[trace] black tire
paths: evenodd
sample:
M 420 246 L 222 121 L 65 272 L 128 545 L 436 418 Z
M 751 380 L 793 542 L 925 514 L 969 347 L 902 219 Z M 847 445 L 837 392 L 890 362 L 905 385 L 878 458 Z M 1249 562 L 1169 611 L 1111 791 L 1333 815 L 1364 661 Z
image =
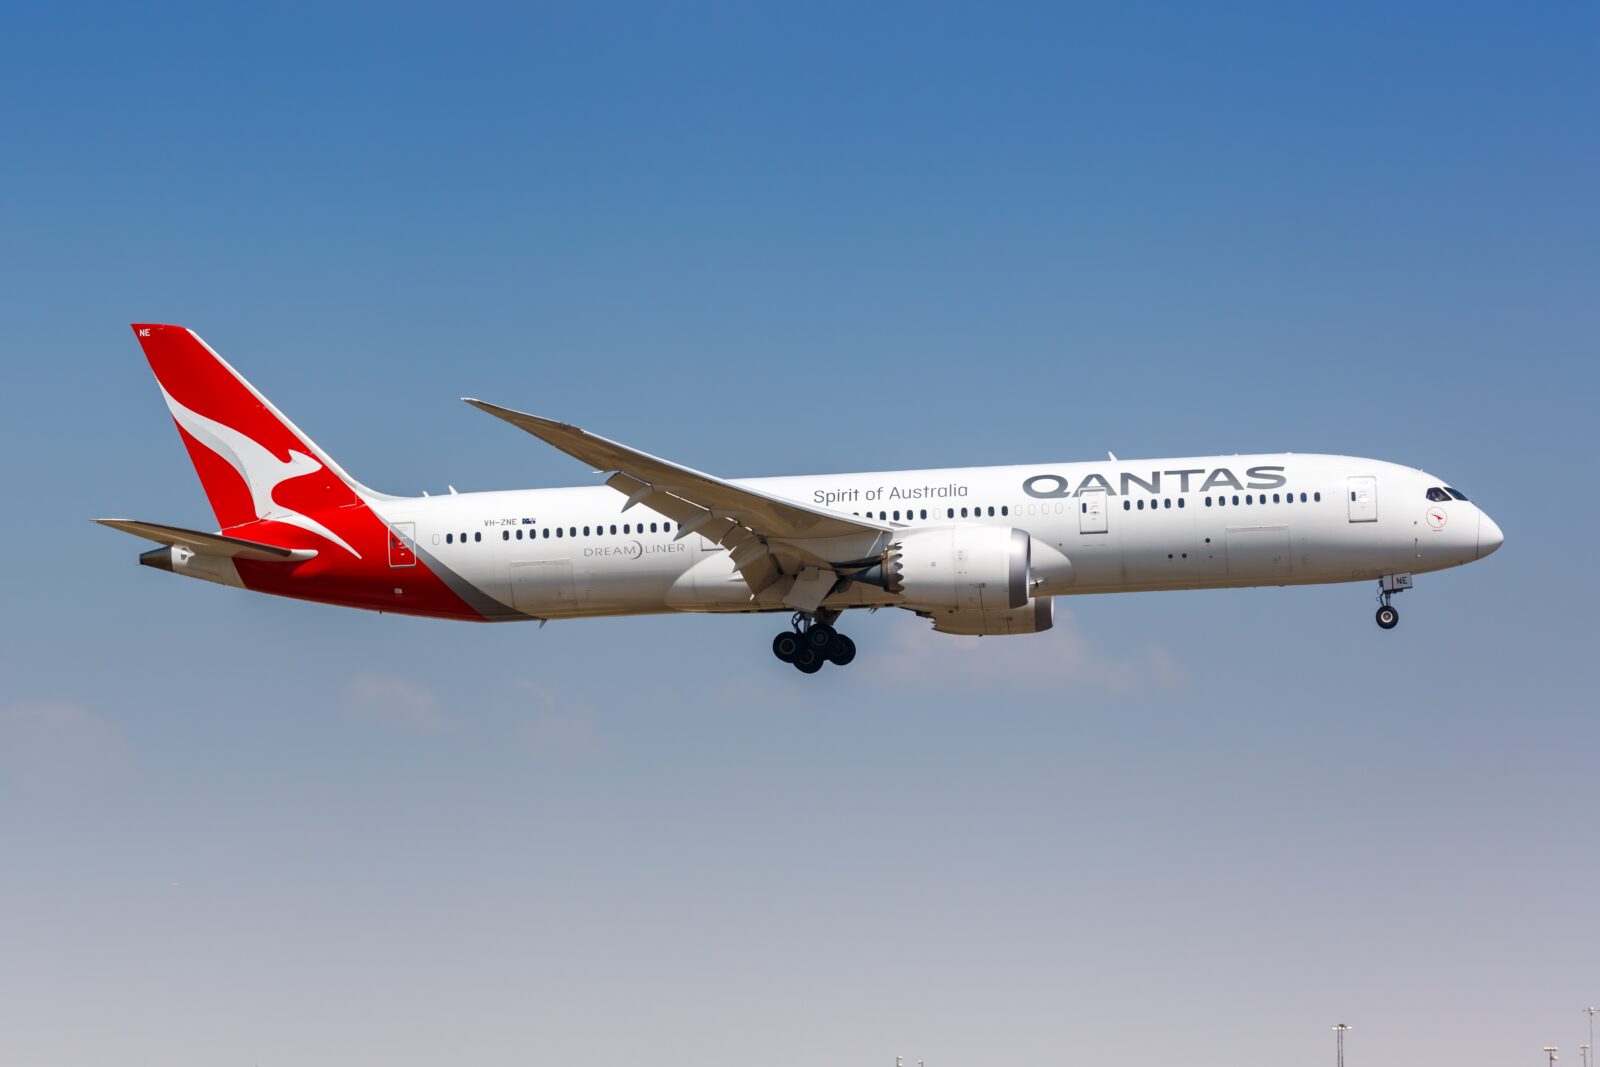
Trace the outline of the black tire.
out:
M 1394 607 L 1386 605 L 1379 608 L 1376 614 L 1376 620 L 1378 625 L 1385 630 L 1393 629 L 1397 625 L 1399 617 L 1398 612 Z
M 819 671 L 824 663 L 824 659 L 816 650 L 803 645 L 798 651 L 793 661 L 793 665 L 803 673 L 813 674 Z
M 787 663 L 794 663 L 796 654 L 802 649 L 799 635 L 791 631 L 783 631 L 774 637 L 772 644 L 773 653 L 780 660 Z
M 856 646 L 852 639 L 842 634 L 837 634 L 828 651 L 828 659 L 837 666 L 843 667 L 852 662 L 856 654 Z
M 806 643 L 821 654 L 825 654 L 831 646 L 837 635 L 835 629 L 830 625 L 823 623 L 816 623 L 806 631 L 804 638 Z

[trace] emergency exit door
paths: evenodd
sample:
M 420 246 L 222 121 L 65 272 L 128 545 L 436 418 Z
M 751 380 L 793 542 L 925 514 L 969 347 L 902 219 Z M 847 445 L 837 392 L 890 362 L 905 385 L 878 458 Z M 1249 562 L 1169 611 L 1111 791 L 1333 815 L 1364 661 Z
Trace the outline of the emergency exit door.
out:
M 1348 478 L 1348 514 L 1350 522 L 1372 522 L 1377 520 L 1376 477 L 1362 476 Z
M 1103 491 L 1097 490 L 1084 493 L 1078 500 L 1080 515 L 1080 534 L 1107 533 L 1107 494 Z

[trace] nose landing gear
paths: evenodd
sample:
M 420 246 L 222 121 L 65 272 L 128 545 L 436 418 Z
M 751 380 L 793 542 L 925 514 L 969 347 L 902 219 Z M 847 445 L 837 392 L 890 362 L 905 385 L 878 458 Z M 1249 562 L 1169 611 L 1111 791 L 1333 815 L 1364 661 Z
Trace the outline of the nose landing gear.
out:
M 1378 599 L 1380 606 L 1376 613 L 1376 621 L 1379 627 L 1385 630 L 1392 630 L 1399 622 L 1399 613 L 1391 604 L 1392 595 L 1412 588 L 1412 578 L 1409 573 L 1383 576 L 1379 581 Z
M 856 646 L 850 638 L 836 631 L 831 623 L 840 615 L 837 611 L 812 613 L 796 612 L 791 622 L 791 630 L 780 632 L 772 641 L 774 655 L 783 662 L 790 663 L 803 673 L 815 674 L 827 661 L 839 666 L 846 666 L 855 658 Z

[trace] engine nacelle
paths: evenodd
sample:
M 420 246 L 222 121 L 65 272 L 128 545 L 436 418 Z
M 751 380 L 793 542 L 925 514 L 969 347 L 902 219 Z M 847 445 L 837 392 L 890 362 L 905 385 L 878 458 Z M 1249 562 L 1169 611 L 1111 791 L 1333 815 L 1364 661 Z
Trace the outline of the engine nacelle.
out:
M 1029 576 L 1031 557 L 1031 538 L 1024 530 L 964 525 L 907 532 L 887 553 L 883 568 L 889 591 L 902 594 L 908 607 L 915 609 L 993 612 L 1023 608 L 1029 602 Z
M 982 610 L 941 611 L 919 613 L 931 619 L 936 632 L 972 636 L 1007 635 L 1034 633 L 1049 630 L 1053 625 L 1053 597 L 1039 597 L 1020 608 L 988 611 Z

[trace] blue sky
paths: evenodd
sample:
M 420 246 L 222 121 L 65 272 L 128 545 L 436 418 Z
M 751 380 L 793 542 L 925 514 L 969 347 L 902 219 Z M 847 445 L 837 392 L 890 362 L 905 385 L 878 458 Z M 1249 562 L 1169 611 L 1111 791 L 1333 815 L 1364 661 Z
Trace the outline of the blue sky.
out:
M 1352 1063 L 1531 1064 L 1549 1042 L 1575 1063 L 1586 1004 L 1600 1001 L 1600 734 L 1592 691 L 1597 350 L 1600 18 L 1591 5 L 922 6 L 776 6 L 39 9 L 11 12 L 0 82 L 0 296 L 5 314 L 6 587 L 0 668 L 0 1060 L 34 1063 L 892 1063 L 1098 1062 L 1177 1055 L 1199 1066 L 1319 1058 L 1347 1020 Z M 1483 503 L 1509 538 L 1492 561 L 1419 580 L 1396 632 L 1378 632 L 1366 586 L 1142 595 L 1063 602 L 1055 632 L 1011 641 L 950 639 L 885 613 L 853 623 L 858 663 L 805 679 L 771 661 L 772 620 L 680 618 L 481 628 L 358 614 L 238 594 L 135 567 L 138 545 L 86 521 L 100 514 L 200 525 L 211 517 L 126 323 L 191 324 L 360 479 L 393 493 L 586 483 L 586 469 L 456 402 L 465 394 L 562 418 L 703 469 L 736 475 L 1291 449 L 1372 455 L 1435 470 Z

